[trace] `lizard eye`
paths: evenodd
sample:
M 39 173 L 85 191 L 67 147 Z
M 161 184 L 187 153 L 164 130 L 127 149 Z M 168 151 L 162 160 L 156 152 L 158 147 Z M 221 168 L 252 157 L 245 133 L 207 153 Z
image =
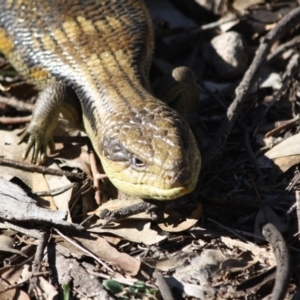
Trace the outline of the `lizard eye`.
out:
M 145 167 L 145 163 L 136 157 L 132 157 L 131 164 L 133 167 L 137 168 L 141 168 Z

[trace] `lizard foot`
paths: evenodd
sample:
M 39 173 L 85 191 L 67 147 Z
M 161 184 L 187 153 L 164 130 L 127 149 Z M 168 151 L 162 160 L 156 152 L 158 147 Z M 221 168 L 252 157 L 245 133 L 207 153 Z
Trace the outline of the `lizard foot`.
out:
M 37 124 L 30 123 L 29 126 L 20 133 L 20 139 L 17 144 L 20 144 L 27 141 L 27 146 L 25 151 L 22 156 L 22 159 L 25 160 L 28 156 L 32 148 L 33 152 L 31 162 L 35 165 L 38 161 L 38 164 L 44 164 L 48 155 L 46 153 L 48 145 L 52 154 L 55 150 L 55 146 L 52 134 L 48 134 L 41 129 Z

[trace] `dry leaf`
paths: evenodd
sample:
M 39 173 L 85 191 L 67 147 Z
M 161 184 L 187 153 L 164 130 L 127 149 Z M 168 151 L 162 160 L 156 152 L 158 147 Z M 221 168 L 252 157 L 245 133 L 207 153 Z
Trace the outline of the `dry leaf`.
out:
M 8 159 L 12 159 L 22 161 L 22 155 L 26 149 L 27 145 L 24 143 L 18 145 L 19 138 L 17 134 L 20 133 L 20 129 L 12 131 L 0 130 L 0 134 L 1 138 L 0 143 L 0 155 Z M 30 162 L 30 158 L 25 161 Z
M 59 165 L 60 168 L 65 167 L 67 167 L 73 169 L 77 169 L 81 170 L 85 173 L 90 177 L 92 177 L 92 175 L 90 165 L 89 154 L 87 150 L 87 146 L 83 145 L 84 146 L 66 144 L 62 150 L 59 153 L 60 156 L 55 158 L 55 162 Z
M 147 245 L 152 245 L 161 241 L 167 238 L 167 236 L 163 236 L 159 235 L 157 231 L 150 228 L 151 224 L 150 222 L 141 220 L 125 220 L 119 223 L 114 225 L 111 222 L 107 227 L 101 228 L 97 223 L 102 224 L 99 221 L 87 230 L 91 232 L 106 233 L 110 233 L 122 237 L 127 240 L 138 243 L 143 243 Z
M 50 175 L 45 175 L 38 173 L 21 170 L 17 168 L 1 166 L 0 164 L 0 172 L 2 177 L 8 180 L 14 177 L 16 177 L 20 179 L 35 192 L 45 191 L 47 192 L 52 189 L 66 185 L 70 184 L 69 180 L 66 178 Z M 20 132 L 20 130 L 13 131 L 0 131 L 1 138 L 0 143 L 0 156 L 10 159 L 18 161 L 22 161 L 22 155 L 25 150 L 27 145 L 23 142 L 21 145 L 17 145 L 19 138 L 16 134 Z M 38 204 L 42 207 L 46 207 L 55 210 L 59 207 L 64 211 L 68 211 L 68 205 L 67 205 L 69 200 L 71 196 L 71 192 L 72 191 L 68 190 L 54 197 L 50 196 L 43 196 L 43 201 Z M 49 167 L 59 169 L 55 163 L 51 165 L 46 165 Z M 30 158 L 26 158 L 26 162 L 30 162 Z M 62 201 L 63 198 L 66 201 Z
M 27 257 L 27 255 L 21 251 L 18 250 L 14 248 L 13 249 L 14 239 L 8 236 L 2 235 L 0 235 L 0 251 L 3 251 L 12 253 L 19 254 L 24 257 Z
M 134 258 L 125 253 L 121 253 L 107 242 L 104 238 L 93 235 L 89 233 L 83 233 L 75 237 L 77 238 L 73 238 L 74 244 L 66 240 L 59 243 L 60 237 L 57 237 L 58 246 L 62 254 L 66 255 L 66 251 L 68 251 L 68 257 L 71 254 L 75 253 L 78 258 L 81 253 L 86 256 L 89 254 L 85 251 L 79 249 L 81 248 L 75 245 L 82 246 L 91 253 L 99 258 L 104 260 L 115 264 L 119 266 L 122 270 L 131 275 L 136 275 L 140 268 L 140 262 Z
M 168 211 L 165 212 L 164 217 L 164 223 L 159 223 L 158 226 L 163 230 L 169 232 L 179 232 L 187 230 L 196 224 L 202 214 L 202 204 L 199 202 L 196 208 L 191 214 L 190 216 L 186 217 L 186 219 L 182 220 L 183 216 L 179 213 L 174 210 Z
M 113 236 L 103 236 L 104 239 L 110 244 L 114 245 L 118 245 L 120 243 L 121 239 L 121 238 Z
M 259 84 L 260 88 L 272 88 L 276 90 L 279 90 L 282 86 L 282 81 L 281 77 L 279 73 L 272 72 L 270 73 L 263 74 L 259 81 Z
M 246 10 L 250 7 L 254 5 L 260 4 L 265 2 L 265 0 L 234 0 L 232 4 L 233 8 L 241 13 L 245 13 Z
M 182 265 L 189 257 L 192 254 L 190 253 L 186 253 L 182 254 L 178 254 L 172 257 L 162 259 L 156 258 L 149 258 L 143 259 L 143 262 L 148 265 L 152 267 L 161 271 L 167 272 L 173 270 L 178 267 Z
M 43 174 L 34 172 L 29 175 L 32 179 L 32 184 L 30 187 L 32 188 L 32 192 L 34 193 L 39 192 L 49 192 L 49 186 Z M 57 208 L 52 197 L 53 196 L 43 196 L 40 198 L 44 199 L 42 201 L 38 201 L 39 206 L 47 208 L 53 210 L 57 210 Z
M 0 285 L 0 300 L 11 300 L 9 299 L 18 300 L 30 300 L 30 298 L 27 293 L 26 293 L 19 288 L 11 288 L 4 292 L 1 292 L 6 289 L 5 285 L 1 282 Z
M 183 281 L 178 280 L 177 278 L 171 277 L 165 277 L 166 280 L 168 284 L 171 288 L 174 287 L 180 290 L 184 291 L 184 292 L 187 296 L 197 298 L 195 299 L 207 300 L 212 299 L 217 299 L 216 294 L 217 290 L 213 287 L 209 286 L 201 286 L 197 284 L 190 284 Z
M 38 276 L 33 290 L 35 293 L 37 299 L 42 300 L 54 300 L 58 294 L 58 292 L 56 288 L 52 285 L 51 286 L 50 282 L 43 277 L 42 276 Z
M 0 144 L 0 156 L 4 157 L 4 158 L 18 161 L 22 161 L 22 155 L 26 148 L 26 144 L 17 145 L 19 138 L 16 134 L 20 132 L 20 130 L 8 131 L 0 130 L 0 137 L 1 135 Z M 32 187 L 32 172 L 28 172 L 21 170 L 17 168 L 13 168 L 0 165 L 0 170 L 1 176 L 7 180 L 11 180 L 14 177 L 21 179 L 27 186 Z M 30 162 L 30 160 L 26 158 L 25 162 Z
M 0 269 L 0 278 L 2 279 L 1 282 L 5 282 L 6 284 L 13 285 L 18 282 L 21 281 L 22 281 L 22 275 L 21 277 L 24 268 L 26 268 L 26 266 L 22 265 L 16 265 L 12 266 L 7 266 Z
M 300 133 L 298 133 L 284 140 L 280 143 L 272 148 L 272 149 L 265 153 L 265 156 L 271 159 L 275 159 L 275 158 L 288 156 L 295 155 L 300 155 Z
M 64 211 L 68 211 L 68 216 L 67 220 L 71 223 L 71 215 L 69 209 L 69 202 L 72 196 L 73 188 L 70 188 L 60 193 L 52 195 L 52 198 L 54 203 L 58 210 Z M 62 188 L 66 186 L 69 186 L 71 183 L 67 177 L 63 176 L 54 176 L 46 174 L 45 177 L 46 180 L 50 190 L 56 189 L 58 188 Z M 52 164 L 50 167 L 54 169 L 59 169 L 56 164 Z
M 186 263 L 181 266 L 177 268 L 173 276 L 178 279 L 186 282 L 190 282 L 190 280 L 195 280 L 202 285 L 211 283 L 214 280 L 216 280 L 216 275 L 220 270 L 220 264 L 226 259 L 220 250 L 208 249 L 204 249 L 200 255 L 195 255 L 190 257 L 190 264 Z
M 267 264 L 271 266 L 275 266 L 276 264 L 276 260 L 274 256 L 273 252 L 261 247 L 260 247 L 253 243 L 249 242 L 246 243 L 242 241 L 235 239 L 233 239 L 229 237 L 221 236 L 221 240 L 227 247 L 231 249 L 236 248 L 242 251 L 248 251 L 252 253 L 260 263 L 264 264 L 268 263 Z
M 243 252 L 236 258 L 230 258 L 225 260 L 220 264 L 220 268 L 225 271 L 230 272 L 236 272 L 244 270 L 251 267 L 252 266 L 258 262 L 258 261 L 251 253 L 247 252 Z
M 300 155 L 290 155 L 292 156 L 281 157 L 274 159 L 274 164 L 278 166 L 278 167 L 282 172 L 286 172 L 288 170 L 292 167 L 300 163 Z
M 133 276 L 137 274 L 140 268 L 140 262 L 134 258 L 125 253 L 120 252 L 109 244 L 104 238 L 99 237 L 95 242 L 95 245 L 93 245 L 93 252 L 99 256 L 101 258 L 107 261 L 114 263 L 119 266 L 122 270 L 129 274 Z

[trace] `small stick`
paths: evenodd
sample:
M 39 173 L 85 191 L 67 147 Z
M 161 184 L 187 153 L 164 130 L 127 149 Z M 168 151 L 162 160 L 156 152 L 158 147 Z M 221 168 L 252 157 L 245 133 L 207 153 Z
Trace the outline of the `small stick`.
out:
M 40 166 L 17 161 L 3 158 L 4 157 L 0 157 L 0 165 L 17 168 L 20 169 L 27 171 L 53 175 L 60 176 L 65 176 L 71 179 L 83 180 L 86 176 L 84 173 L 75 173 L 67 171 L 58 170 L 50 168 L 44 166 Z
M 276 273 L 275 282 L 271 296 L 267 299 L 274 300 L 284 300 L 287 292 L 290 276 L 290 259 L 287 246 L 285 241 L 281 234 L 275 226 L 270 223 L 265 224 L 262 229 L 262 234 L 271 245 L 275 256 L 277 265 L 276 269 Z
M 238 17 L 232 14 L 233 15 L 229 15 L 226 17 L 222 18 L 219 20 L 215 22 L 210 22 L 212 23 L 202 25 L 199 29 L 195 30 L 198 34 L 198 32 L 202 32 L 207 30 L 211 30 L 219 27 L 224 24 L 234 21 L 238 21 L 239 19 Z
M 29 123 L 31 120 L 31 116 L 28 116 L 24 117 L 0 117 L 0 123 L 4 125 L 15 125 Z
M 233 290 L 229 291 L 228 296 L 223 298 L 245 298 L 246 295 L 253 292 L 256 288 L 257 289 L 275 278 L 276 269 L 277 268 L 273 267 L 272 268 L 256 276 L 250 278 L 241 283 Z
M 299 45 L 300 43 L 300 36 L 296 36 L 291 40 L 278 46 L 274 51 L 267 56 L 267 61 L 269 62 L 271 61 L 279 55 L 285 51 L 289 49 Z
M 267 138 L 271 136 L 273 136 L 284 130 L 294 127 L 300 121 L 300 117 L 297 115 L 295 118 L 287 121 L 276 122 L 278 125 L 279 126 L 271 130 L 265 134 L 265 138 Z
M 249 157 L 253 165 L 255 171 L 258 177 L 261 178 L 263 177 L 263 174 L 256 160 L 252 149 L 250 144 L 249 135 L 249 130 L 243 124 L 244 132 L 244 146 Z
M 40 231 L 38 230 L 32 229 L 28 229 L 14 224 L 7 221 L 4 222 L 4 223 L 7 227 L 8 228 L 13 229 L 13 230 L 21 233 L 27 235 L 36 239 L 41 239 L 42 236 Z
M 37 248 L 36 247 L 35 257 L 32 266 L 32 273 L 35 274 L 39 272 L 39 269 L 43 258 L 43 254 L 45 246 L 49 236 L 47 233 L 43 232 L 40 233 L 41 237 L 38 242 L 39 242 Z M 37 277 L 32 277 L 30 280 L 30 282 L 28 290 L 28 294 L 31 294 L 32 291 L 36 285 L 37 279 Z
M 100 174 L 97 168 L 97 164 L 94 152 L 92 151 L 91 150 L 89 156 L 91 168 L 93 179 L 93 184 L 95 195 L 95 200 L 97 204 L 98 205 L 100 206 L 102 201 L 101 200 L 101 190 L 99 181 L 97 177 Z
M 239 238 L 240 239 L 247 243 L 248 242 L 247 239 L 246 239 L 237 233 L 236 230 L 233 230 L 229 228 L 214 220 L 210 218 L 206 219 L 211 222 L 216 224 L 222 228 L 228 231 Z
M 295 193 L 296 199 L 296 210 L 298 222 L 298 232 L 300 232 L 300 191 L 298 190 L 297 189 Z
M 20 111 L 27 111 L 32 112 L 34 108 L 34 105 L 29 103 L 25 103 L 25 102 L 13 97 L 9 98 L 1 96 L 0 97 L 0 103 L 3 103 L 10 106 L 15 108 Z
M 62 232 L 55 228 L 54 231 L 55 231 L 64 239 L 70 243 L 74 246 L 78 248 L 82 251 L 87 255 L 93 258 L 109 271 L 113 273 L 113 270 L 97 256 L 89 250 L 82 246 L 78 244 L 78 242 L 67 236 L 62 233 Z
M 109 223 L 114 221 L 118 221 L 122 220 L 131 216 L 142 212 L 146 212 L 148 213 L 155 209 L 157 206 L 148 202 L 142 202 L 140 203 L 139 203 L 120 208 L 112 211 L 108 209 L 104 209 L 100 211 L 99 216 L 100 219 L 104 219 L 102 226 L 103 227 Z
M 74 187 L 76 185 L 72 183 L 58 188 L 52 189 L 48 191 L 46 191 L 34 192 L 34 194 L 42 197 L 45 196 L 52 196 L 57 195 L 63 193 L 68 190 Z
M 155 270 L 153 276 L 157 280 L 157 284 L 164 300 L 173 300 L 175 299 L 169 286 L 164 277 L 159 270 Z

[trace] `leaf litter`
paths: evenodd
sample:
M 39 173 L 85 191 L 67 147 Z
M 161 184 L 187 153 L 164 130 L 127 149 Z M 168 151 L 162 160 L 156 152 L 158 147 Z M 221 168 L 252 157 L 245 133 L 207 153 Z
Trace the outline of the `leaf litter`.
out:
M 200 299 L 262 299 L 267 296 L 276 299 L 298 299 L 300 291 L 299 280 L 299 233 L 300 229 L 299 164 L 300 160 L 299 121 L 299 22 L 282 24 L 280 20 L 298 6 L 296 1 L 228 1 L 148 1 L 156 35 L 156 47 L 151 75 L 153 87 L 176 66 L 185 65 L 193 69 L 199 86 L 199 110 L 188 119 L 198 140 L 203 157 L 203 165 L 197 190 L 187 197 L 165 204 L 161 221 L 147 210 L 105 223 L 105 219 L 98 218 L 103 210 L 116 211 L 128 206 L 140 205 L 143 200 L 121 195 L 102 174 L 101 166 L 90 160 L 91 146 L 83 133 L 59 125 L 55 134 L 57 138 L 56 153 L 50 156 L 44 168 L 35 169 L 26 161 L 26 167 L 18 165 L 26 144 L 17 145 L 18 135 L 32 108 L 32 103 L 37 94 L 9 65 L 4 59 L 0 59 L 1 109 L 0 148 L 0 233 L 1 279 L 0 296 L 9 299 L 54 299 L 59 296 L 80 299 L 160 299 L 171 291 L 179 299 L 195 298 Z M 235 98 L 241 96 L 239 88 L 245 73 L 255 80 L 243 86 L 248 95 L 239 102 Z M 287 26 L 284 36 L 276 35 L 276 26 Z M 257 50 L 270 41 L 274 42 L 266 52 Z M 286 273 L 280 269 L 280 265 L 287 265 L 289 260 L 293 262 Z M 258 56 L 263 57 L 266 64 L 259 65 L 253 58 Z M 154 276 L 154 270 L 159 270 L 163 276 Z M 97 175 L 99 186 L 93 187 Z M 272 38 L 263 39 L 268 33 Z

